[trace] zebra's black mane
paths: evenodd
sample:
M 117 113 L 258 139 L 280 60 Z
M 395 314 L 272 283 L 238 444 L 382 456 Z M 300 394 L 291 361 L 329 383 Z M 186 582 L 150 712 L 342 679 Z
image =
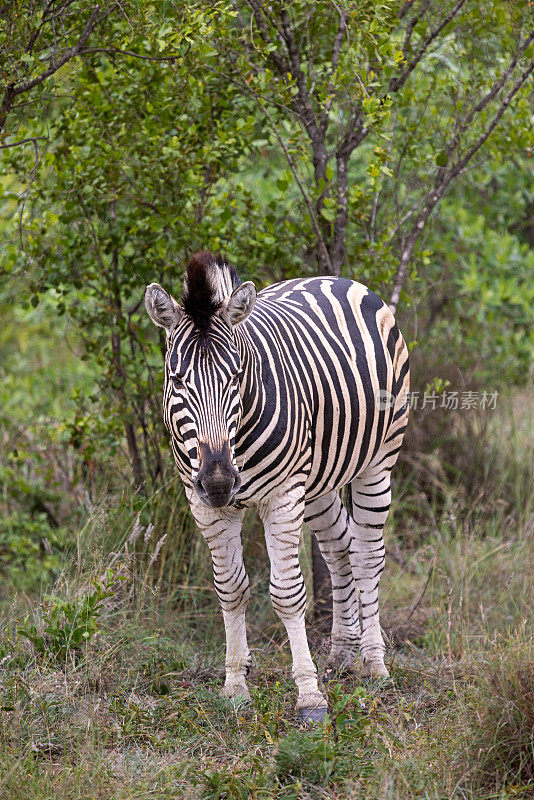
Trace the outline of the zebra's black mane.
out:
M 213 316 L 221 306 L 223 301 L 241 282 L 234 267 L 229 265 L 227 259 L 219 253 L 214 254 L 208 251 L 201 251 L 193 254 L 186 267 L 181 302 L 184 310 L 201 332 L 205 333 L 209 327 Z

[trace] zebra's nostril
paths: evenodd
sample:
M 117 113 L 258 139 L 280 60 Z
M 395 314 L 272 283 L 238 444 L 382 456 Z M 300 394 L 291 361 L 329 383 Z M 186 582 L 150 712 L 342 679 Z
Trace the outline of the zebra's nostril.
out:
M 205 504 L 215 507 L 221 507 L 226 505 L 230 502 L 241 486 L 241 480 L 237 469 L 232 462 L 228 443 L 220 451 L 211 449 L 206 443 L 200 442 L 200 469 L 194 482 L 195 488 L 199 497 Z
M 195 489 L 200 496 L 204 496 L 208 493 L 203 483 L 202 479 L 197 477 L 194 481 L 194 485 Z
M 235 474 L 233 468 L 231 472 L 225 470 L 217 469 L 205 474 L 199 473 L 194 482 L 195 490 L 202 501 L 213 507 L 221 507 L 227 505 L 240 488 L 241 480 L 239 474 Z

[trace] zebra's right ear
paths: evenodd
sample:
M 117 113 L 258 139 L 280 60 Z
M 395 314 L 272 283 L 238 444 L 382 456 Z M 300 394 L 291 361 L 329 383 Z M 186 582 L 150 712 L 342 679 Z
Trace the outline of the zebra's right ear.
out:
M 145 305 L 149 315 L 154 323 L 159 326 L 165 328 L 168 334 L 177 325 L 182 316 L 183 312 L 181 308 L 171 295 L 157 283 L 153 283 L 146 287 L 145 296 Z

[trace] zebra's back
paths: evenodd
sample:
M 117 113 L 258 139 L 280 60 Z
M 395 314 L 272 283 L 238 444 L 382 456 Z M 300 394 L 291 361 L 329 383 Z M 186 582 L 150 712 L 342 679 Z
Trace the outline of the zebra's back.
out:
M 282 478 L 296 466 L 307 472 L 306 497 L 311 500 L 345 485 L 370 465 L 374 465 L 397 450 L 395 438 L 399 434 L 399 446 L 407 415 L 402 398 L 408 390 L 409 371 L 407 349 L 391 312 L 379 297 L 361 284 L 343 278 L 326 277 L 285 281 L 262 290 L 242 333 L 254 345 L 267 389 L 262 409 L 255 420 L 253 414 L 245 423 L 236 443 L 236 451 L 244 465 L 241 498 L 259 497 L 277 474 Z

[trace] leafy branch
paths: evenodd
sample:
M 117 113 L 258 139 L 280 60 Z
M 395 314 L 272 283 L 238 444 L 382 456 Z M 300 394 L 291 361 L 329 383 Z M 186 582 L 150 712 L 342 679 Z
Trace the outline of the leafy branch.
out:
M 61 51 L 54 33 L 50 52 L 47 56 L 48 67 L 37 75 L 19 82 L 13 81 L 9 82 L 5 88 L 0 106 L 0 133 L 4 131 L 8 117 L 14 106 L 17 98 L 26 94 L 52 76 L 66 64 L 80 54 L 96 27 L 106 19 L 117 7 L 117 3 L 112 3 L 109 8 L 103 10 L 97 5 L 93 7 L 85 24 L 82 31 L 73 45 Z M 28 61 L 34 61 L 33 52 L 40 37 L 46 27 L 58 20 L 65 21 L 66 13 L 72 4 L 71 2 L 66 3 L 54 13 L 51 13 L 54 5 L 54 0 L 50 0 L 43 10 L 40 22 L 33 33 L 29 37 L 17 65 L 19 69 Z M 43 52 L 47 51 L 50 47 L 49 43 L 44 43 Z M 16 65 L 10 63 L 11 70 Z

